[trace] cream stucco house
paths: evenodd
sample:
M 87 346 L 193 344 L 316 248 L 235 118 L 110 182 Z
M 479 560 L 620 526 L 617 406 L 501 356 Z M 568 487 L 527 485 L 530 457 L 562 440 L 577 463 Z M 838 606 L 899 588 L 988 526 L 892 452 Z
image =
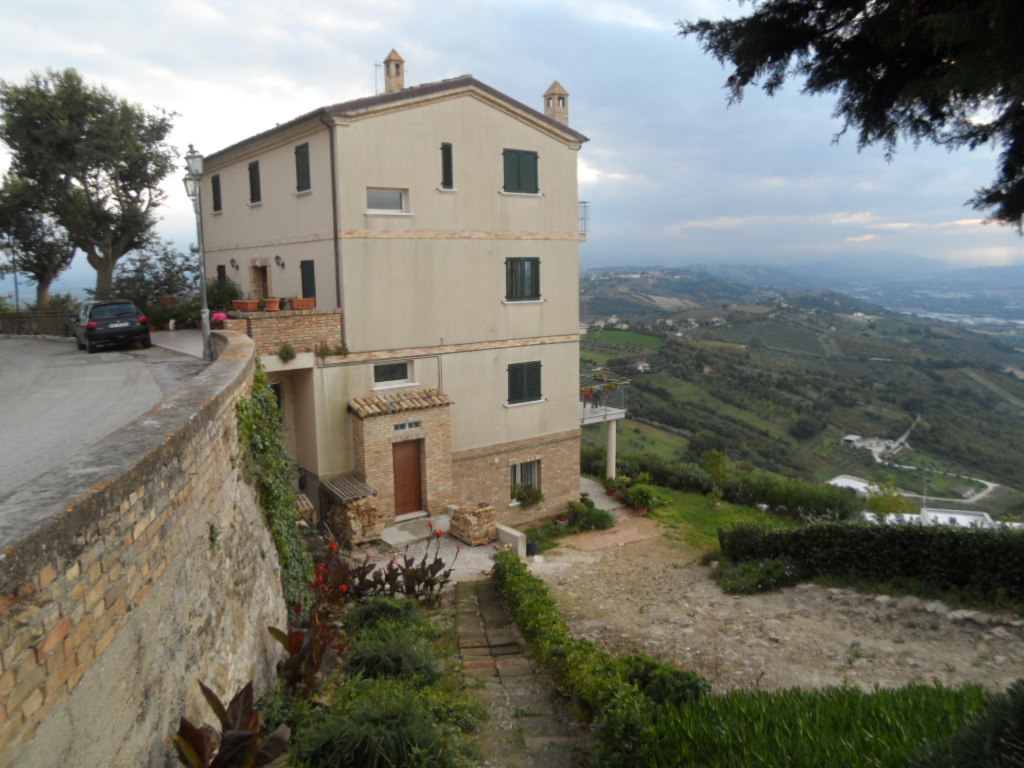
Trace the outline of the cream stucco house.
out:
M 404 86 L 404 60 L 393 51 L 385 62 L 385 93 L 318 109 L 206 157 L 202 196 L 207 266 L 214 279 L 232 279 L 253 297 L 316 297 L 316 310 L 235 313 L 227 327 L 252 334 L 272 382 L 278 385 L 290 447 L 302 469 L 306 494 L 319 506 L 371 498 L 385 524 L 412 512 L 443 513 L 449 505 L 494 505 L 500 522 L 516 525 L 557 514 L 579 492 L 578 289 L 580 228 L 576 155 L 587 138 L 568 126 L 568 93 L 556 82 L 544 96 L 544 111 L 535 110 L 468 76 L 411 87 Z M 509 497 L 512 483 L 540 487 L 546 500 L 527 509 Z M 277 353 L 286 341 L 299 353 L 284 364 Z

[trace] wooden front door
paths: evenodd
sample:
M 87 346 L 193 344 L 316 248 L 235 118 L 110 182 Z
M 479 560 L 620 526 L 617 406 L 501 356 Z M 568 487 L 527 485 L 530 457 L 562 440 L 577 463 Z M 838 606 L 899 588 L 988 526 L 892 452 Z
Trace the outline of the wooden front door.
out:
M 393 443 L 395 503 L 395 515 L 401 515 L 423 509 L 422 500 L 421 477 L 421 448 L 422 440 L 415 440 Z

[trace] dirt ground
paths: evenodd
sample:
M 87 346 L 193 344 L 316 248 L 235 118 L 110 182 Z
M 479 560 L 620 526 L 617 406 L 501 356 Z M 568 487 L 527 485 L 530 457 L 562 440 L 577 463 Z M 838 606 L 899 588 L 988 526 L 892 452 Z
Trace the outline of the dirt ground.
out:
M 730 597 L 711 578 L 711 569 L 695 562 L 700 552 L 663 537 L 590 552 L 564 545 L 550 551 L 530 569 L 547 582 L 573 632 L 616 654 L 640 653 L 703 673 L 717 690 L 807 688 L 853 684 L 863 688 L 937 682 L 948 685 L 976 683 L 999 691 L 1024 674 L 1024 624 L 1018 616 L 968 615 L 913 598 L 892 598 L 806 584 L 763 595 Z

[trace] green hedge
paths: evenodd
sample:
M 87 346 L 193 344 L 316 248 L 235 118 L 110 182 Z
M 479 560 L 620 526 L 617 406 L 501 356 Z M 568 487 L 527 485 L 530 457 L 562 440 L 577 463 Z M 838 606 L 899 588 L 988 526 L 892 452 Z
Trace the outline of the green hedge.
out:
M 718 529 L 723 556 L 733 563 L 782 557 L 794 563 L 806 577 L 821 575 L 850 576 L 872 580 L 895 582 L 911 580 L 924 582 L 940 590 L 969 588 L 990 599 L 1009 598 L 1015 601 L 1024 600 L 1024 531 L 1004 530 L 969 530 L 941 526 L 851 525 L 823 523 L 790 530 L 777 530 L 749 524 L 739 524 Z
M 591 725 L 597 742 L 597 757 L 600 764 L 606 766 L 633 766 L 645 764 L 646 756 L 654 744 L 658 718 L 665 705 L 697 701 L 710 687 L 706 680 L 693 673 L 679 670 L 644 656 L 617 658 L 588 641 L 573 639 L 545 584 L 529 572 L 525 564 L 512 552 L 502 552 L 495 556 L 494 580 L 517 624 L 529 643 L 533 655 L 548 671 L 562 692 L 572 700 L 583 719 Z

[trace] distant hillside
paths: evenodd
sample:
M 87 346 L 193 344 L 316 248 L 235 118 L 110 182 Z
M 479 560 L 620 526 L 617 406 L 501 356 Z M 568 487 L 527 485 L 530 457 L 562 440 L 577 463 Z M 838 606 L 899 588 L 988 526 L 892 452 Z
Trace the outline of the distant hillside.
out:
M 1024 354 L 996 339 L 966 330 L 871 312 L 872 305 L 830 291 L 778 296 L 774 305 L 743 305 L 662 313 L 645 333 L 590 333 L 582 338 L 583 370 L 600 364 L 634 379 L 629 408 L 631 417 L 689 440 L 688 448 L 676 447 L 679 456 L 694 459 L 710 446 L 724 449 L 732 459 L 781 473 L 826 479 L 841 472 L 882 479 L 893 470 L 877 465 L 867 452 L 842 446 L 841 437 L 850 434 L 896 439 L 921 416 L 908 441 L 914 450 L 899 457 L 906 464 L 932 467 L 1024 489 L 1024 383 L 1009 371 L 1014 367 L 1024 369 Z M 924 479 L 956 497 L 970 490 L 970 481 L 929 474 L 896 471 L 901 488 L 924 490 Z M 630 364 L 646 361 L 654 372 L 639 376 Z M 697 279 L 688 289 L 716 284 Z M 1024 496 L 1003 497 L 1012 506 Z

